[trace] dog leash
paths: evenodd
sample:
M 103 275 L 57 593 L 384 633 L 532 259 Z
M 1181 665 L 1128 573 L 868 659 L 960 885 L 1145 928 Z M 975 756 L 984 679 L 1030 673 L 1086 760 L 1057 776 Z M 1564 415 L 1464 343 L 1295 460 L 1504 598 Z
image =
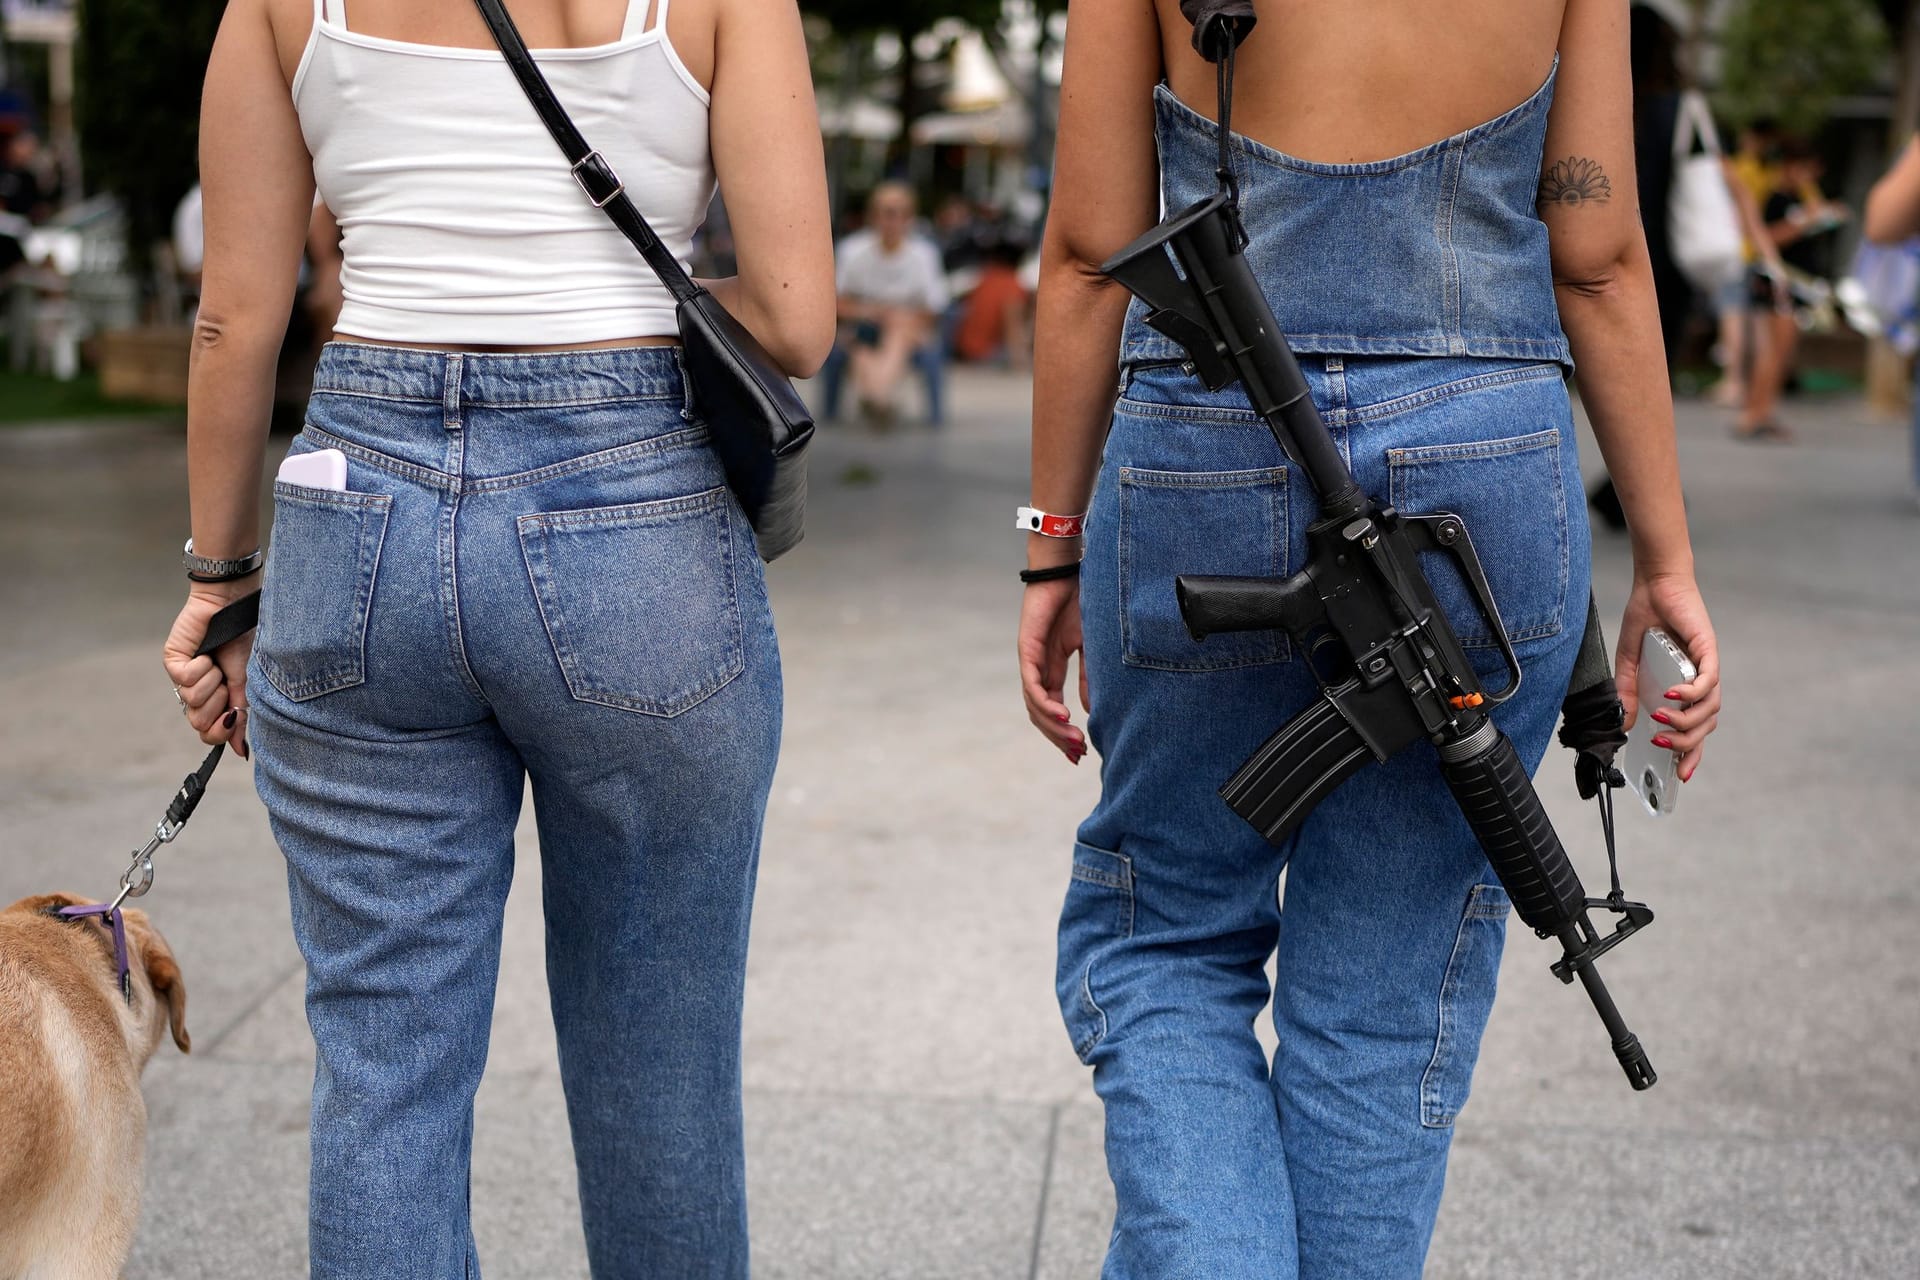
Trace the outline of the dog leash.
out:
M 102 916 L 113 932 L 117 976 L 124 1000 L 131 1001 L 130 968 L 122 906 L 128 897 L 141 897 L 149 891 L 154 879 L 153 855 L 163 845 L 173 842 L 196 808 L 225 750 L 225 743 L 215 745 L 196 770 L 184 779 L 144 847 L 135 852 L 120 880 L 120 890 L 111 902 L 62 907 L 54 914 L 65 920 Z M 256 627 L 258 619 L 260 592 L 256 590 L 222 608 L 209 620 L 206 636 L 194 656 L 206 656 Z

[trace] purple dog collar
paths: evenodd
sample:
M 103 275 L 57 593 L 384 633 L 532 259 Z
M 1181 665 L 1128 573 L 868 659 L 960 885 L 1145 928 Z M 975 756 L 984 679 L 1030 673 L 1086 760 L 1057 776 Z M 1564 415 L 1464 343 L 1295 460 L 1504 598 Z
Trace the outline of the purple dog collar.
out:
M 91 916 L 106 916 L 113 933 L 117 974 L 123 997 L 131 1002 L 130 969 L 123 914 L 118 907 L 103 903 L 62 907 L 57 913 L 61 918 L 70 920 Z

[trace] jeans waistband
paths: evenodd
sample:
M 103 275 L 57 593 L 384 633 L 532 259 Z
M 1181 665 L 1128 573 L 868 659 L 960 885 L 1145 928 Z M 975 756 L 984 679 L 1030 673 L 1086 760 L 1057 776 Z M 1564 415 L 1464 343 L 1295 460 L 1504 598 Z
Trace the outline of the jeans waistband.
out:
M 675 344 L 536 353 L 483 353 L 428 350 L 336 341 L 325 345 L 314 375 L 313 392 L 457 406 L 559 406 L 681 399 L 687 390 L 680 348 Z

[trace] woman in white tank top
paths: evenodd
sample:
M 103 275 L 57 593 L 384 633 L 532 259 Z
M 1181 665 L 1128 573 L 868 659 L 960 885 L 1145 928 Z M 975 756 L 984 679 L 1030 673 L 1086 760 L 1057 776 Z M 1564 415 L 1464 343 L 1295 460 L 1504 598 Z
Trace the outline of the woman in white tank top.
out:
M 316 1278 L 477 1277 L 467 1203 L 473 1096 L 483 1069 L 517 812 L 530 779 L 538 818 L 552 1002 L 594 1277 L 743 1277 L 748 1272 L 740 1112 L 740 1006 L 754 869 L 781 724 L 778 652 L 755 544 L 686 394 L 671 299 L 629 245 L 586 197 L 505 67 L 472 0 L 230 0 L 207 72 L 200 139 L 208 251 L 190 375 L 191 594 L 166 643 L 165 664 L 199 736 L 246 752 L 285 858 L 316 1046 L 309 1249 Z M 725 194 L 741 272 L 710 287 L 791 373 L 811 374 L 832 343 L 834 301 L 824 164 L 795 0 L 510 0 L 507 6 L 557 95 L 670 249 L 685 260 L 717 183 Z M 292 455 L 319 455 L 277 481 L 260 628 L 207 658 L 192 659 L 214 611 L 258 586 L 259 496 L 274 365 L 316 187 L 341 224 L 343 308 Z

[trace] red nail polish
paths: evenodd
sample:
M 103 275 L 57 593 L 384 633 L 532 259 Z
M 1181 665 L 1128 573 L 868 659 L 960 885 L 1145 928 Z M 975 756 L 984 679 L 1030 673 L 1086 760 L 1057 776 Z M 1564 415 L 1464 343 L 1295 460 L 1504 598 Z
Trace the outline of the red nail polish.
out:
M 1689 782 L 1693 773 L 1697 771 L 1697 765 L 1695 770 L 1691 770 L 1681 776 L 1681 780 L 1683 784 Z
M 1681 701 L 1681 691 L 1676 689 L 1667 691 L 1664 695 L 1665 700 L 1672 701 Z
M 1663 724 L 1672 725 L 1671 719 L 1665 711 L 1660 709 L 1656 709 L 1651 712 L 1651 718 Z
M 1063 713 L 1056 716 L 1055 718 L 1061 723 L 1070 723 L 1070 714 Z
M 1665 749 L 1672 749 L 1672 742 L 1664 735 L 1656 735 L 1651 740 L 1651 744 L 1657 747 Z

